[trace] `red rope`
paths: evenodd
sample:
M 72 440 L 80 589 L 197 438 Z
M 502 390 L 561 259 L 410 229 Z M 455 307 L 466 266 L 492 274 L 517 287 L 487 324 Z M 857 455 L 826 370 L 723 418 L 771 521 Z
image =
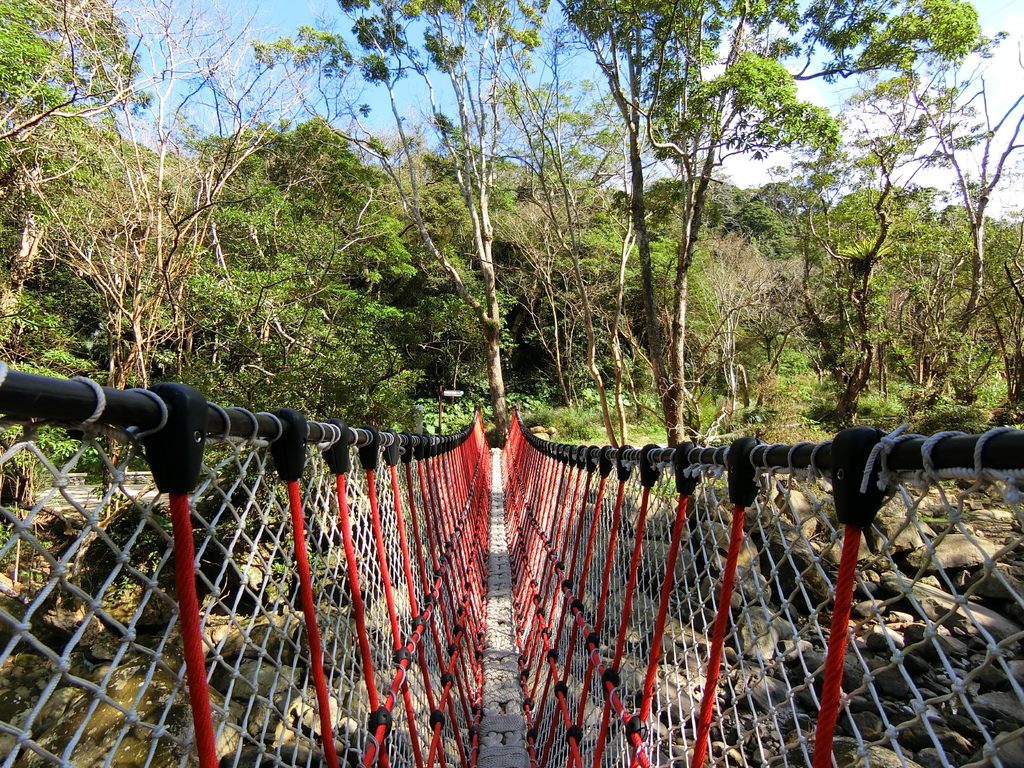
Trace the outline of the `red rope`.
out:
M 604 616 L 610 585 L 610 577 L 612 568 L 614 564 L 614 552 L 618 536 L 624 499 L 625 483 L 619 482 L 610 529 L 606 563 L 602 575 L 602 586 L 597 609 L 597 614 L 594 624 L 594 631 L 601 633 L 603 629 Z
M 414 540 L 422 590 L 425 594 L 428 588 L 428 581 L 423 550 L 423 543 L 420 532 L 418 511 L 415 499 L 415 486 L 412 471 L 412 462 L 405 464 L 406 487 Z M 423 673 L 423 680 L 428 706 L 432 712 L 435 708 L 435 701 L 429 673 Z M 419 644 L 418 651 L 420 666 L 423 671 L 428 670 L 426 655 L 423 644 Z M 414 615 L 419 613 L 419 607 L 411 602 L 411 607 Z M 442 752 L 442 765 L 444 762 L 444 756 Z M 441 649 L 437 647 L 438 654 Z M 411 590 L 410 595 L 415 595 Z
M 644 486 L 641 502 L 641 506 L 635 525 L 635 538 L 626 590 L 623 603 L 621 619 L 612 666 L 618 669 L 625 647 L 627 631 L 631 617 L 631 609 L 633 597 L 638 578 L 638 570 L 643 546 L 646 518 L 649 506 L 650 488 Z
M 305 542 L 305 527 L 298 481 L 292 480 L 287 483 L 294 538 L 294 546 L 300 582 L 300 592 L 305 626 L 309 642 L 313 681 L 316 692 L 325 758 L 329 768 L 338 768 L 338 761 L 333 736 L 333 727 L 331 721 L 329 699 L 323 663 L 321 640 L 316 619 L 316 606 L 313 598 L 311 574 Z
M 665 574 L 662 586 L 659 606 L 649 661 L 643 688 L 643 694 L 639 716 L 643 722 L 647 722 L 650 714 L 658 663 L 662 651 L 661 646 L 675 574 L 675 565 L 679 550 L 688 507 L 688 496 L 680 495 L 677 505 L 675 521 L 672 534 Z
M 376 479 L 374 470 L 368 469 L 365 471 L 369 503 L 371 511 L 372 529 L 377 550 L 378 558 L 392 632 L 393 646 L 396 650 L 402 646 L 401 637 L 393 591 L 393 587 L 385 544 L 376 488 Z
M 402 495 L 400 490 L 397 466 L 391 465 L 389 470 L 392 492 L 392 501 L 399 534 L 400 543 L 403 559 L 403 565 L 411 611 L 414 616 L 419 614 L 418 606 L 415 593 L 415 584 L 413 576 L 410 553 L 401 502 Z M 414 707 L 407 681 L 403 681 L 402 689 L 403 699 L 406 706 L 409 735 L 416 768 L 423 768 L 422 756 L 416 724 Z
M 707 752 L 708 740 L 717 691 L 717 686 L 726 631 L 730 616 L 730 608 L 740 544 L 742 540 L 745 508 L 736 504 L 733 510 L 733 517 L 726 563 L 718 601 L 718 610 L 713 633 L 712 644 L 702 698 L 691 768 L 702 768 Z
M 175 581 L 182 627 L 182 635 L 189 695 L 191 704 L 200 768 L 216 768 L 218 763 L 208 689 L 204 647 L 200 627 L 200 616 L 195 581 L 193 533 L 188 494 L 172 492 L 169 496 L 170 512 L 172 523 L 175 564 Z
M 816 728 L 813 768 L 829 768 L 832 763 L 832 746 L 839 707 L 845 655 L 849 631 L 848 629 L 861 532 L 861 528 L 846 524 L 844 534 L 840 564 L 835 591 L 833 612 L 830 627 L 830 634 L 825 667 L 823 689 L 819 717 Z
M 595 670 L 602 679 L 607 703 L 606 714 L 614 713 L 624 727 L 629 726 L 632 718 L 613 684 L 603 679 L 608 668 L 601 661 L 597 646 L 590 642 L 591 629 L 587 624 L 581 607 L 570 586 L 564 585 L 560 588 L 569 607 L 566 613 L 571 613 L 574 626 L 588 636 L 587 646 L 589 650 L 588 674 L 587 683 L 584 687 L 581 709 L 588 697 L 590 674 Z M 650 768 L 650 761 L 639 733 L 634 731 L 627 737 L 633 749 L 633 762 L 643 768 Z M 545 616 L 538 612 L 534 617 L 545 652 L 552 649 L 550 642 L 550 625 Z M 527 521 L 544 541 L 548 562 L 556 560 L 556 552 L 545 538 L 539 523 L 532 514 L 528 512 Z M 538 764 L 545 765 L 552 743 L 550 736 Z M 527 564 L 524 575 L 528 584 L 533 584 L 535 575 Z M 566 727 L 572 725 L 567 703 L 562 713 Z M 532 737 L 528 739 L 528 750 L 535 761 L 535 741 Z M 555 675 L 553 659 L 547 657 L 547 666 L 553 670 L 548 676 L 549 681 Z M 543 697 L 536 708 L 539 713 L 545 711 Z M 561 708 L 563 695 L 556 690 Z M 598 737 L 598 744 L 603 745 L 604 735 Z M 517 610 L 519 617 L 524 619 L 524 611 Z M 603 734 L 607 731 L 608 723 L 606 719 Z M 596 762 L 600 762 L 601 755 L 600 748 Z M 537 594 L 534 588 L 533 595 Z
M 365 616 L 365 607 L 360 586 L 358 566 L 347 499 L 346 475 L 336 475 L 340 519 L 353 609 L 356 625 L 364 680 L 369 697 L 371 710 L 376 710 L 379 706 L 379 696 L 376 684 Z
M 649 505 L 650 487 L 645 486 L 642 493 L 641 506 L 636 523 L 634 545 L 630 563 L 630 570 L 623 602 L 622 611 L 613 660 L 611 667 L 618 670 L 625 646 L 627 632 L 631 615 L 632 600 L 637 581 L 647 514 Z M 612 706 L 611 699 L 608 697 L 603 712 L 593 767 L 600 768 Z
M 414 654 L 419 656 L 429 699 L 431 694 L 423 649 L 428 632 L 437 646 L 437 659 L 441 659 L 440 642 L 443 635 L 453 650 L 445 670 L 446 677 L 437 704 L 442 711 L 446 705 L 463 768 L 469 768 L 469 755 L 462 737 L 453 696 L 453 688 L 459 691 L 465 722 L 471 722 L 466 683 L 471 674 L 467 667 L 477 655 L 474 640 L 480 634 L 478 616 L 481 609 L 476 581 L 472 577 L 481 571 L 486 540 L 487 488 L 481 485 L 487 476 L 482 459 L 484 443 L 478 422 L 476 440 L 465 442 L 459 449 L 419 464 L 426 471 L 420 474 L 421 487 L 426 491 L 425 474 L 431 492 L 423 494 L 423 507 L 428 537 L 436 537 L 437 567 L 422 604 L 423 610 L 410 637 L 402 644 L 396 633 L 396 649 L 405 652 L 396 656 L 396 672 L 381 708 L 391 714 L 401 692 L 406 701 L 407 718 L 411 723 L 413 715 L 407 682 Z M 371 469 L 367 474 L 370 506 L 393 627 L 397 633 L 392 588 L 385 558 L 384 543 L 373 473 Z M 382 724 L 373 729 L 361 763 L 366 768 L 387 756 L 385 741 L 388 726 Z M 431 745 L 426 764 L 432 765 L 436 757 L 444 766 L 445 757 L 440 738 L 440 725 L 432 729 Z M 406 578 L 411 578 L 412 565 L 407 542 L 402 554 Z M 483 682 L 477 670 L 477 688 Z M 461 623 L 457 628 L 453 626 L 456 615 Z M 396 513 L 401 514 L 400 504 L 395 504 Z M 416 754 L 417 765 L 423 759 Z
M 410 518 L 412 526 L 413 541 L 416 547 L 416 556 L 420 580 L 421 589 L 425 591 L 427 587 L 427 575 L 423 550 L 423 544 L 419 524 L 419 515 L 415 499 L 414 482 L 412 472 L 412 463 L 406 463 L 405 468 L 405 476 Z M 414 612 L 418 612 L 418 607 L 413 607 Z
M 600 596 L 598 602 L 597 612 L 593 627 L 595 632 L 600 633 L 603 628 L 604 615 L 610 584 L 610 576 L 614 560 L 614 553 L 620 522 L 622 508 L 624 499 L 625 483 L 619 481 L 610 528 L 610 532 L 605 565 L 602 575 Z M 595 670 L 594 665 L 588 665 L 577 715 L 577 725 L 582 727 L 585 710 L 585 706 L 593 674 Z

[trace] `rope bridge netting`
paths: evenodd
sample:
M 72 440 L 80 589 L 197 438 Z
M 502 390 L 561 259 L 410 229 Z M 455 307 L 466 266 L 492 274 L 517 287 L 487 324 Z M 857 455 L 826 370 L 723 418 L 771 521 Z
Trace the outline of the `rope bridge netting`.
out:
M 530 751 L 540 765 L 621 766 L 814 766 L 1024 766 L 1024 568 L 1022 503 L 1024 432 L 999 428 L 978 437 L 946 432 L 926 437 L 861 428 L 846 430 L 829 443 L 768 446 L 746 437 L 724 448 L 603 448 L 553 444 L 529 434 L 517 420 L 504 456 Z
M 769 447 L 747 437 L 726 448 L 607 448 L 561 445 L 537 439 L 517 419 L 501 456 L 488 453 L 479 417 L 456 435 L 429 437 L 307 420 L 289 409 L 257 414 L 207 403 L 195 390 L 175 385 L 124 391 L 18 373 L 0 370 L 0 766 L 459 766 L 671 766 L 1024 766 L 1024 543 L 1022 505 L 1024 433 L 1000 428 L 976 437 L 943 432 L 928 438 L 863 428 L 842 432 L 830 443 Z
M 8 371 L 0 386 L 0 478 L 0 766 L 213 766 L 471 765 L 479 710 L 491 463 L 479 418 L 458 434 L 430 438 L 307 420 L 290 410 L 259 414 L 209 404 L 194 389 L 159 384 L 150 392 L 108 390 L 87 381 L 60 381 Z

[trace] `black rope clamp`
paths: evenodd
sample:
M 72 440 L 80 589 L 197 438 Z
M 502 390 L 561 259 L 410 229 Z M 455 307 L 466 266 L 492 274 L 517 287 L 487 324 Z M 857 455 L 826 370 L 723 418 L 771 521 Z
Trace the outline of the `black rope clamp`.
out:
M 333 418 L 327 421 L 340 429 L 340 439 L 329 447 L 323 454 L 332 473 L 336 475 L 346 475 L 351 469 L 351 459 L 349 449 L 352 436 L 352 432 L 345 422 L 339 419 Z
M 572 601 L 570 608 L 574 614 L 583 612 L 585 608 L 584 604 L 581 600 L 577 598 Z
M 527 741 L 531 743 L 535 743 L 538 735 L 537 728 L 532 728 L 527 731 L 526 738 L 527 736 Z
M 393 718 L 392 713 L 383 705 L 369 715 L 368 722 L 368 733 L 375 734 L 378 728 L 382 726 L 385 728 L 383 738 L 387 738 L 393 725 Z
M 586 469 L 589 474 L 592 474 L 599 469 L 599 457 L 601 453 L 601 448 L 595 446 L 591 446 L 586 449 Z
M 557 664 L 558 660 L 558 649 L 550 649 L 547 653 L 546 657 L 548 660 Z M 557 685 L 556 688 L 557 691 Z
M 445 673 L 441 676 L 440 680 L 442 684 L 442 687 L 447 686 L 455 686 L 455 680 L 454 676 L 450 673 Z
M 452 635 L 457 636 L 466 632 L 463 626 L 459 624 L 455 624 L 452 628 Z
M 604 673 L 602 675 L 602 683 L 606 686 L 610 683 L 613 688 L 618 688 L 621 682 L 621 679 L 618 671 L 614 668 L 609 667 L 605 669 Z
M 143 438 L 146 458 L 151 468 L 156 485 L 162 493 L 192 493 L 197 486 L 202 463 L 208 409 L 206 398 L 197 390 L 185 385 L 170 383 L 161 383 L 149 388 L 168 405 L 168 421 L 162 429 Z
M 563 590 L 571 592 L 573 588 L 573 583 L 571 579 L 564 579 L 561 584 Z
M 270 451 L 276 468 L 282 480 L 287 482 L 300 480 L 306 464 L 306 439 L 308 435 L 308 423 L 303 415 L 292 409 L 284 408 L 272 412 L 280 420 L 285 428 L 282 433 L 270 446 Z
M 458 648 L 457 644 L 452 643 L 447 646 L 447 652 L 449 657 L 454 656 L 458 652 Z
M 626 723 L 624 728 L 626 736 L 631 736 L 634 734 L 639 734 L 643 735 L 644 728 L 644 724 L 641 718 L 636 715 L 632 715 Z
M 673 458 L 676 490 L 678 494 L 685 496 L 689 496 L 693 494 L 696 489 L 698 482 L 698 478 L 687 475 L 686 471 L 690 465 L 689 456 L 690 451 L 697 447 L 695 443 L 691 442 L 685 442 L 676 446 Z
M 360 429 L 370 434 L 370 438 L 366 445 L 358 447 L 358 452 L 361 465 L 364 470 L 376 470 L 378 466 L 380 442 L 380 434 L 372 425 L 363 425 Z
M 646 488 L 652 488 L 660 478 L 660 469 L 656 467 L 652 459 L 652 451 L 660 450 L 660 446 L 653 444 L 647 444 L 641 449 L 639 466 L 641 481 L 641 485 Z
M 444 727 L 446 720 L 445 716 L 442 711 L 436 709 L 431 712 L 429 723 L 432 729 L 438 726 Z
M 870 427 L 856 427 L 841 431 L 833 439 L 831 449 L 833 497 L 838 521 L 842 524 L 865 528 L 872 524 L 885 498 L 885 490 L 878 488 L 878 480 L 881 468 L 881 461 L 876 461 L 867 480 L 865 492 L 861 492 L 865 470 L 872 451 L 885 435 L 883 431 Z
M 532 698 L 527 698 L 523 700 L 523 705 L 526 710 L 532 710 L 534 703 Z
M 384 447 L 383 452 L 385 462 L 389 467 L 396 466 L 401 459 L 401 447 L 399 438 L 397 434 L 394 430 L 386 430 L 380 433 L 392 436 L 390 444 Z
M 411 665 L 413 661 L 413 656 L 406 646 L 395 650 L 393 657 L 393 662 L 395 666 L 401 666 L 403 661 L 408 665 Z
M 591 632 L 587 637 L 585 643 L 588 647 L 595 649 L 600 647 L 600 640 L 599 636 L 597 632 Z
M 607 478 L 610 474 L 614 466 L 610 453 L 614 449 L 604 448 L 599 449 L 598 462 L 598 469 L 602 478 Z
M 401 452 L 401 461 L 405 464 L 411 464 L 413 457 L 413 446 L 418 437 L 406 432 L 399 433 Z
M 567 742 L 572 741 L 578 745 L 582 739 L 583 733 L 582 728 L 575 724 L 566 729 L 566 738 Z
M 632 446 L 624 445 L 617 450 L 615 461 L 617 476 L 620 483 L 624 483 L 629 480 L 631 473 L 631 467 L 625 461 L 625 451 L 632 450 Z
M 588 467 L 588 463 L 587 456 L 589 447 L 580 445 L 577 449 L 574 458 L 574 465 L 577 470 L 582 471 L 586 470 Z
M 563 681 L 558 681 L 554 687 L 554 691 L 556 695 L 564 697 L 568 697 L 568 689 L 567 684 Z
M 758 492 L 757 479 L 757 471 L 750 459 L 750 455 L 754 448 L 761 443 L 757 438 L 749 437 L 744 437 L 738 439 L 731 444 L 726 460 L 728 473 L 728 485 L 730 501 L 734 506 L 749 507 L 754 503 Z

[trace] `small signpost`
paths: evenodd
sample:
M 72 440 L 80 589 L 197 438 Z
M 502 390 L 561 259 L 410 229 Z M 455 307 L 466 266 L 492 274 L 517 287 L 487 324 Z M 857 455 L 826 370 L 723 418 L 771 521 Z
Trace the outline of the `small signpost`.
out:
M 443 400 L 446 397 L 454 398 L 464 396 L 464 390 L 448 389 L 444 389 L 443 385 L 439 387 L 438 414 L 438 434 L 442 434 Z

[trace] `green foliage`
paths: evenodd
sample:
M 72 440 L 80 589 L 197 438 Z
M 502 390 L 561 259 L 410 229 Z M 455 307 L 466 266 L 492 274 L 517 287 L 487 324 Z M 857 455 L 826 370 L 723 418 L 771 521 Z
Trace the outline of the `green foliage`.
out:
M 541 406 L 520 412 L 526 427 L 541 426 L 555 431 L 552 439 L 558 442 L 579 443 L 605 443 L 606 439 L 599 418 L 599 413 L 591 406 L 583 408 L 548 408 Z
M 971 434 L 976 434 L 986 431 L 990 426 L 990 418 L 977 406 L 953 402 L 945 398 L 940 398 L 925 409 L 915 410 L 910 422 L 913 431 L 928 435 L 942 431 L 961 431 Z
M 608 343 L 617 308 L 619 258 L 632 211 L 620 169 L 622 145 L 634 131 L 638 164 L 667 158 L 679 173 L 645 187 L 652 290 L 666 328 L 680 290 L 680 264 L 691 268 L 684 369 L 689 427 L 718 437 L 746 432 L 789 439 L 824 435 L 841 422 L 893 426 L 911 413 L 917 430 L 983 429 L 991 418 L 1019 422 L 1024 400 L 1024 278 L 1017 225 L 987 215 L 989 242 L 977 312 L 965 311 L 977 233 L 946 193 L 903 183 L 916 166 L 949 167 L 952 154 L 976 150 L 992 137 L 970 90 L 955 81 L 927 90 L 923 77 L 986 47 L 974 9 L 960 0 L 763 2 L 566 2 L 568 19 L 624 78 L 621 116 L 606 93 L 542 75 L 545 3 L 431 0 L 342 0 L 355 25 L 353 38 L 305 26 L 281 41 L 254 43 L 257 71 L 304 72 L 338 84 L 357 71 L 372 85 L 392 86 L 411 73 L 438 75 L 494 112 L 462 112 L 442 95 L 421 127 L 405 122 L 409 152 L 396 152 L 394 136 L 368 136 L 357 146 L 325 118 L 278 125 L 270 119 L 217 136 L 181 117 L 163 154 L 128 130 L 128 121 L 145 113 L 146 98 L 133 91 L 137 67 L 123 25 L 107 2 L 63 6 L 39 0 L 6 0 L 0 10 L 0 357 L 22 370 L 55 375 L 122 373 L 191 382 L 216 401 L 259 409 L 288 404 L 310 414 L 412 428 L 418 402 L 428 429 L 436 428 L 436 387 L 443 383 L 467 390 L 467 397 L 446 403 L 445 430 L 464 425 L 488 392 L 481 317 L 464 298 L 488 296 L 490 277 L 473 269 L 480 211 L 466 199 L 486 187 L 497 287 L 492 293 L 511 385 L 529 423 L 556 428 L 559 440 L 603 442 L 574 267 L 578 266 L 600 340 L 594 364 L 610 383 L 615 372 Z M 636 253 L 628 260 L 620 326 L 626 408 L 642 436 L 662 440 Z M 787 179 L 750 191 L 718 183 L 718 164 L 731 154 L 759 157 L 780 148 L 803 153 Z M 873 76 L 843 123 L 799 97 L 799 78 L 835 78 L 863 72 Z M 47 430 L 47 449 L 63 459 L 75 443 Z M 306 105 L 330 113 L 369 107 L 321 102 Z M 886 130 L 856 127 L 863 114 L 886 120 Z M 978 199 L 991 192 L 969 178 L 964 187 Z M 496 122 L 478 134 L 470 113 Z M 412 205 L 408 170 L 416 173 L 419 199 Z M 451 269 L 462 275 L 463 296 L 453 287 Z M 646 146 L 646 117 L 659 149 Z M 794 71 L 796 60 L 814 62 L 815 70 Z

